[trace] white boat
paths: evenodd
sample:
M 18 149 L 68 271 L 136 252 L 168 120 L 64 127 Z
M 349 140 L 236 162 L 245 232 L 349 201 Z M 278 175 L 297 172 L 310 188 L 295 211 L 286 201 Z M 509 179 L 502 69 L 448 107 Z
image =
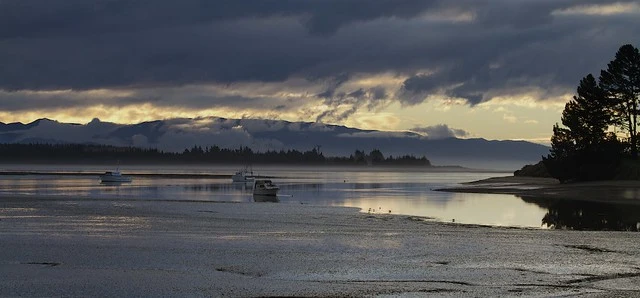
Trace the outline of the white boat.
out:
M 131 177 L 125 176 L 121 174 L 119 170 L 115 170 L 117 171 L 108 171 L 101 175 L 100 174 L 100 179 L 102 183 L 117 183 L 130 182 L 132 181 Z
M 236 172 L 232 177 L 232 181 L 235 182 L 244 183 L 249 182 L 253 182 L 255 178 L 254 177 L 253 171 L 248 169 L 249 168 L 245 168 L 241 170 Z
M 278 185 L 273 184 L 271 180 L 260 179 L 256 179 L 254 183 L 253 194 L 254 196 L 258 195 L 259 196 L 276 196 L 279 189 Z

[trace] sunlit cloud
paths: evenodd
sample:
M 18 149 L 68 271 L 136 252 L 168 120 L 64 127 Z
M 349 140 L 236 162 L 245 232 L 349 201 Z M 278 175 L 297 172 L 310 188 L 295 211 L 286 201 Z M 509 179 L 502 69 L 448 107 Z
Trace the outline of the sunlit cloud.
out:
M 428 97 L 426 101 L 433 102 L 434 104 L 434 110 L 440 112 L 446 112 L 457 106 L 467 106 L 468 102 L 463 99 L 450 97 L 445 95 L 433 95 Z
M 531 124 L 536 125 L 534 124 L 539 124 L 539 121 L 535 120 L 531 120 L 531 119 L 529 120 L 525 120 L 524 123 L 527 124 Z
M 397 114 L 386 112 L 382 112 L 380 113 L 361 113 L 357 114 L 350 118 L 350 120 L 346 122 L 346 126 L 359 127 L 364 129 L 383 130 L 397 130 L 401 129 L 398 125 L 400 124 L 400 120 Z
M 640 14 L 640 5 L 636 2 L 615 2 L 617 3 L 605 4 L 581 5 L 563 9 L 560 9 L 552 12 L 552 14 L 559 15 L 596 15 L 607 16 L 623 14 Z
M 494 109 L 493 110 L 494 113 L 500 113 L 509 112 L 504 106 L 500 106 Z M 483 106 L 487 106 L 489 105 L 485 105 Z
M 516 123 L 518 120 L 519 119 L 515 116 L 510 114 L 504 114 L 502 119 L 509 123 Z
M 530 126 L 541 121 L 523 115 L 524 111 L 517 112 L 513 109 L 553 111 L 559 115 L 569 94 L 541 99 L 538 96 L 547 96 L 551 93 L 531 89 L 505 91 L 503 96 L 496 96 L 476 106 L 470 106 L 466 100 L 439 94 L 428 95 L 424 102 L 429 104 L 410 107 L 404 106 L 395 98 L 407 76 L 390 73 L 375 75 L 355 74 L 336 87 L 332 97 L 323 98 L 318 95 L 327 90 L 327 83 L 323 80 L 312 81 L 296 78 L 281 82 L 252 82 L 227 85 L 214 84 L 173 87 L 128 89 L 103 89 L 79 91 L 72 90 L 0 92 L 0 100 L 23 100 L 14 108 L 18 111 L 0 111 L 2 122 L 28 122 L 41 118 L 55 119 L 64 122 L 87 123 L 94 118 L 116 123 L 136 123 L 161 119 L 184 118 L 201 118 L 190 125 L 195 125 L 201 122 L 200 129 L 204 132 L 209 129 L 206 124 L 210 116 L 239 119 L 253 118 L 260 119 L 277 119 L 291 121 L 307 121 L 323 114 L 323 123 L 377 130 L 394 131 L 409 130 L 416 127 L 429 127 L 435 121 L 446 122 L 425 117 L 406 119 L 402 115 L 411 110 L 421 110 L 425 113 L 464 113 L 482 119 L 482 111 L 503 113 L 503 120 L 515 124 L 521 117 L 528 120 L 522 122 Z M 458 126 L 465 134 L 453 133 L 455 137 L 493 136 L 482 132 L 484 128 L 478 125 Z M 46 109 L 31 109 L 32 102 L 47 102 L 59 106 Z M 376 88 L 384 88 L 380 95 L 373 93 Z M 104 103 L 97 105 L 87 105 L 97 101 Z
M 550 93 L 547 91 L 535 89 L 533 90 L 524 90 L 521 93 L 514 90 L 511 90 L 500 95 L 492 96 L 491 99 L 480 104 L 477 106 L 492 108 L 496 111 L 503 111 L 506 107 L 511 106 L 524 107 L 534 109 L 550 110 L 555 111 L 561 111 L 568 100 L 572 99 L 573 93 L 568 93 L 568 90 L 558 90 L 555 92 Z
M 434 11 L 428 11 L 421 15 L 421 19 L 428 22 L 432 22 L 457 23 L 471 23 L 476 19 L 476 15 L 474 11 L 465 10 L 460 8 L 451 8 L 449 9 L 445 9 Z
M 467 137 L 470 135 L 467 131 L 460 129 L 451 128 L 445 124 L 440 124 L 436 125 L 423 127 L 415 127 L 410 129 L 410 131 L 418 133 L 427 137 L 430 139 L 440 139 L 457 137 L 460 138 Z

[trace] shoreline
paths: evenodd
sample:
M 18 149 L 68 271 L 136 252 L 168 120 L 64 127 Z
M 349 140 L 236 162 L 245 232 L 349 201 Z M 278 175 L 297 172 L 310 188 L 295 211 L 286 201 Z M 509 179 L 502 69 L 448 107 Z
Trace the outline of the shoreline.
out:
M 85 176 L 97 177 L 103 175 L 105 172 L 64 172 L 54 171 L 50 172 L 44 171 L 0 171 L 0 176 L 80 176 L 87 177 Z M 139 177 L 169 178 L 192 178 L 225 179 L 229 179 L 233 176 L 230 174 L 192 174 L 166 173 L 127 173 L 126 176 Z
M 610 203 L 635 204 L 640 205 L 640 181 L 619 180 L 584 182 L 560 184 L 557 179 L 551 178 L 522 177 L 512 176 L 505 176 L 503 177 L 494 177 L 486 179 L 464 183 L 463 186 L 457 187 L 434 189 L 437 191 L 467 193 L 508 194 L 529 198 L 538 199 L 559 199 L 589 201 Z

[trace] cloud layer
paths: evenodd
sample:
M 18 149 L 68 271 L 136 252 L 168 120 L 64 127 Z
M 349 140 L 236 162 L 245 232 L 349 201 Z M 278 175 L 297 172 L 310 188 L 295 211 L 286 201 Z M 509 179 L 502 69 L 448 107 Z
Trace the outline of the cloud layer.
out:
M 425 134 L 429 139 L 433 139 L 458 138 L 465 137 L 470 134 L 464 130 L 460 129 L 449 128 L 447 124 L 441 124 L 432 126 L 424 127 L 417 127 L 410 130 L 418 133 Z
M 541 102 L 572 92 L 581 77 L 604 67 L 621 44 L 630 43 L 637 45 L 640 28 L 640 1 L 572 0 L 506 0 L 488 1 L 466 0 L 451 1 L 439 0 L 159 0 L 4 0 L 0 5 L 0 111 L 21 111 L 91 107 L 98 105 L 117 107 L 146 104 L 158 107 L 192 110 L 212 109 L 259 110 L 277 115 L 288 112 L 298 115 L 299 120 L 342 121 L 359 110 L 376 111 L 396 102 L 408 108 L 435 96 L 460 99 L 473 106 L 496 98 L 534 91 Z

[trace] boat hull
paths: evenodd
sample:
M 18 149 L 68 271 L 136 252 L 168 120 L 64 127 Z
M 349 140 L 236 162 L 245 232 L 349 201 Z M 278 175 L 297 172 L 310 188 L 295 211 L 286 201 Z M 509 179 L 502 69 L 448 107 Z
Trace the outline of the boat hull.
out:
M 119 172 L 107 172 L 106 174 L 100 175 L 100 181 L 103 183 L 121 183 L 130 182 L 132 181 L 131 177 L 121 175 Z
M 253 193 L 254 197 L 255 195 L 262 196 L 276 196 L 279 189 L 279 187 L 272 183 L 271 180 L 257 179 L 254 183 Z
M 279 189 L 280 188 L 272 188 L 270 189 L 254 189 L 253 194 L 255 196 L 276 196 Z

